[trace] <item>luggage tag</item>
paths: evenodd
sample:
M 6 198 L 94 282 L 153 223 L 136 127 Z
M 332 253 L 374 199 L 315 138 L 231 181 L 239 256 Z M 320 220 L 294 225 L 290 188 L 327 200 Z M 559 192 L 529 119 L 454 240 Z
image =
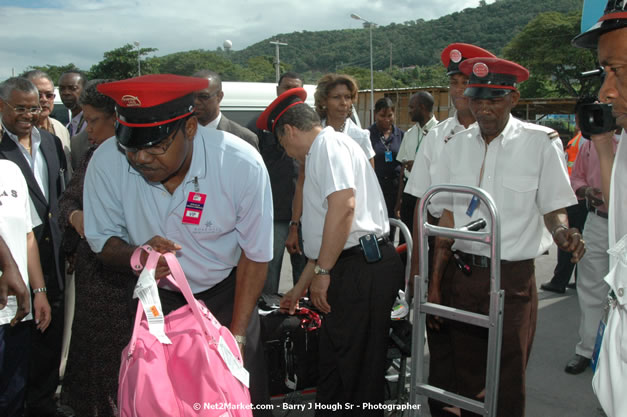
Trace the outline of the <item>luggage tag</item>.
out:
M 249 389 L 249 373 L 237 359 L 228 346 L 222 336 L 221 336 L 219 340 L 218 347 L 218 351 L 220 355 L 224 361 L 232 375 L 241 382 Z
M 477 207 L 479 206 L 480 202 L 479 198 L 475 195 L 474 195 L 471 200 L 469 205 L 466 211 L 466 214 L 470 217 L 472 217 Z
M 170 344 L 172 343 L 165 333 L 164 316 L 158 292 L 157 283 L 155 279 L 155 269 L 144 268 L 138 280 L 134 290 L 133 298 L 140 298 L 144 312 L 146 316 L 149 328 L 149 332 L 159 340 L 163 344 Z
M 207 196 L 207 195 L 202 193 L 196 192 L 190 192 L 187 201 L 182 220 L 182 224 L 192 224 L 196 225 L 200 224 L 202 213 Z
M 385 162 L 393 162 L 393 158 L 392 151 L 390 150 L 386 150 L 385 153 Z

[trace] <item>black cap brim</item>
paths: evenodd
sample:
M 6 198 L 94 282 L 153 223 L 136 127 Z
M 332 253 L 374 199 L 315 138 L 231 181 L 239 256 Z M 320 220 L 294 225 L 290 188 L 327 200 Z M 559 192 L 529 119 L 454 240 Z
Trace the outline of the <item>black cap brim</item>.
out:
M 590 49 L 597 49 L 599 39 L 602 34 L 621 28 L 627 27 L 627 19 L 612 19 L 598 22 L 587 31 L 578 35 L 572 39 L 571 44 L 576 47 Z
M 133 127 L 127 126 L 119 122 L 116 123 L 116 137 L 118 141 L 124 148 L 135 149 L 140 149 L 157 145 L 171 135 L 177 128 L 183 120 L 187 120 L 187 118 L 182 118 L 166 124 L 150 127 Z
M 504 89 L 483 87 L 469 87 L 464 90 L 464 95 L 470 98 L 485 99 L 496 98 L 503 97 L 515 90 L 508 89 Z

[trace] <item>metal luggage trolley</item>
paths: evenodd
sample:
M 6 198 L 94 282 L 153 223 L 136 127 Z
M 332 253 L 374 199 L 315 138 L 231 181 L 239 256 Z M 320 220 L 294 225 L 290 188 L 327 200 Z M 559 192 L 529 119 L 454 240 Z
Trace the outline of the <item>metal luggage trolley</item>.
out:
M 393 218 L 389 218 L 390 225 L 398 228 L 401 235 L 405 238 L 406 252 L 405 283 L 404 290 L 407 295 L 409 281 L 411 274 L 411 260 L 413 244 L 411 233 L 407 225 L 400 220 Z M 407 356 L 401 352 L 398 367 L 394 364 L 392 365 L 398 372 L 397 392 L 396 399 L 392 402 L 401 405 L 407 403 L 408 399 L 408 392 L 406 391 L 407 365 L 408 356 Z M 402 413 L 394 412 L 390 412 L 385 414 L 387 416 L 402 415 Z M 401 320 L 409 320 L 411 317 L 411 309 L 407 317 Z
M 499 217 L 493 200 L 490 195 L 479 188 L 453 185 L 442 185 L 429 188 L 420 202 L 418 209 L 419 238 L 422 243 L 419 255 L 420 263 L 420 275 L 416 276 L 414 292 L 413 321 L 415 330 L 412 337 L 412 355 L 410 397 L 410 404 L 419 404 L 419 395 L 429 397 L 488 417 L 496 415 L 501 350 L 504 297 L 504 291 L 500 289 L 500 226 Z M 484 402 L 462 396 L 428 384 L 424 380 L 424 354 L 426 314 L 436 315 L 443 318 L 489 328 L 485 394 Z M 488 316 L 427 302 L 428 268 L 428 236 L 437 236 L 481 242 L 490 245 L 490 307 Z M 434 195 L 443 192 L 470 194 L 478 197 L 490 213 L 491 232 L 476 232 L 460 229 L 445 228 L 431 225 L 426 222 L 426 210 L 429 202 Z M 420 409 L 411 409 L 409 416 L 420 416 Z
M 405 271 L 405 286 L 404 290 L 407 292 L 410 275 L 411 267 L 411 257 L 413 245 L 412 237 L 411 232 L 405 223 L 400 220 L 390 217 L 389 220 L 390 226 L 394 227 L 399 228 L 400 232 L 405 239 L 406 247 L 406 253 L 407 259 Z

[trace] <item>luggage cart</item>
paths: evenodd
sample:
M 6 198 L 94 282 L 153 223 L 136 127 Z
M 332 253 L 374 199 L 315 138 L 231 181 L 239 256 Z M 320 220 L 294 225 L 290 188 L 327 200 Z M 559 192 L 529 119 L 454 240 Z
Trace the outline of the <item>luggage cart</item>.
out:
M 393 402 L 399 405 L 406 404 L 409 399 L 408 391 L 406 389 L 406 382 L 408 371 L 408 356 L 398 349 L 398 355 L 394 360 L 398 361 L 398 365 L 393 361 L 392 367 L 398 372 L 397 389 L 396 397 Z M 407 225 L 400 220 L 393 218 L 389 218 L 390 225 L 398 228 L 405 240 L 404 244 L 396 248 L 399 253 L 405 250 L 406 254 L 405 283 L 404 290 L 406 297 L 411 273 L 411 260 L 413 244 L 411 233 Z M 404 413 L 393 410 L 385 413 L 386 417 L 400 416 Z M 407 317 L 401 320 L 409 320 L 411 317 L 411 309 Z M 405 308 L 409 309 L 409 305 Z
M 489 417 L 496 415 L 501 351 L 504 296 L 504 291 L 500 289 L 500 223 L 495 204 L 491 196 L 479 188 L 454 185 L 441 185 L 429 188 L 419 203 L 418 210 L 419 240 L 421 247 L 419 254 L 420 264 L 420 275 L 415 277 L 413 316 L 414 332 L 412 338 L 412 355 L 410 397 L 410 404 L 419 404 L 419 396 L 425 396 Z M 484 402 L 462 396 L 428 384 L 424 380 L 424 352 L 426 321 L 426 314 L 436 315 L 443 318 L 488 328 L 488 344 L 485 395 Z M 490 307 L 488 316 L 427 302 L 428 267 L 428 236 L 437 236 L 481 242 L 490 245 Z M 489 211 L 491 232 L 475 232 L 462 229 L 445 228 L 431 225 L 426 222 L 428 204 L 434 195 L 442 192 L 468 194 L 478 197 Z M 421 414 L 419 409 L 410 409 L 410 417 L 415 417 Z
M 393 218 L 389 218 L 390 225 L 399 229 L 405 240 L 407 257 L 406 267 L 405 274 L 405 292 L 407 292 L 410 275 L 411 267 L 411 257 L 413 245 L 412 237 L 411 232 L 407 226 L 400 220 Z

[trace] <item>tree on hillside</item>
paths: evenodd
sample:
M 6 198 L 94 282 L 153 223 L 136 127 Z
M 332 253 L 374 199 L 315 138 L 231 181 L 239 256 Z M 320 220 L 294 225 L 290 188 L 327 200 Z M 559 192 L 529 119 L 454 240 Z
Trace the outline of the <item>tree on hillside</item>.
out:
M 276 72 L 273 58 L 268 56 L 257 56 L 249 59 L 246 68 L 249 71 L 253 78 L 246 81 L 263 82 L 276 82 Z M 282 73 L 286 71 L 286 66 L 282 61 L 280 64 L 280 72 Z
M 119 80 L 138 76 L 138 54 L 141 62 L 141 74 L 150 74 L 159 72 L 156 59 L 141 60 L 141 57 L 158 50 L 155 48 L 136 48 L 131 44 L 127 44 L 119 48 L 104 53 L 104 59 L 97 64 L 93 65 L 90 70 L 89 78 L 107 78 Z
M 64 72 L 71 71 L 79 71 L 84 72 L 72 63 L 68 63 L 70 64 L 59 66 L 55 65 L 35 66 L 31 66 L 19 76 L 23 76 L 27 72 L 31 70 L 39 70 L 47 73 L 52 80 L 55 85 L 57 84 L 60 77 Z
M 226 58 L 224 53 L 202 50 L 194 50 L 190 51 L 173 53 L 159 58 L 157 58 L 160 72 L 187 76 L 191 76 L 194 73 L 201 70 L 211 70 L 220 74 L 237 72 L 232 68 L 234 65 L 230 60 Z
M 370 70 L 365 68 L 353 67 L 347 67 L 340 70 L 341 73 L 353 76 L 357 81 L 360 90 L 369 90 L 371 85 L 370 82 Z M 389 73 L 382 71 L 375 71 L 373 75 L 374 87 L 375 89 L 388 88 L 397 88 L 405 86 L 401 82 L 393 77 Z
M 504 57 L 525 66 L 531 73 L 531 80 L 521 84 L 521 94 L 526 97 L 563 96 L 574 97 L 587 94 L 595 94 L 599 86 L 598 79 L 583 79 L 580 72 L 595 69 L 595 56 L 590 50 L 572 47 L 570 40 L 580 32 L 581 11 L 567 14 L 555 12 L 547 12 L 539 15 L 527 24 L 523 29 L 503 50 Z

